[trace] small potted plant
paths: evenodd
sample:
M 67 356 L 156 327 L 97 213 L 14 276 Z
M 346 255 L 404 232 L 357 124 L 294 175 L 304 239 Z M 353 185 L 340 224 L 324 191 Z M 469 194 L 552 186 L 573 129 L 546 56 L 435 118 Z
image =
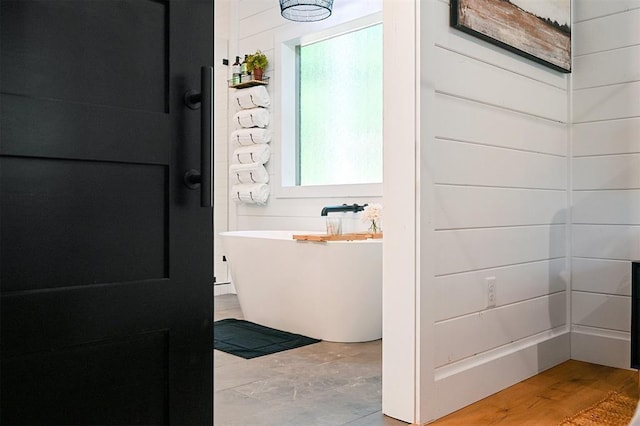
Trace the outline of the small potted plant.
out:
M 258 50 L 254 53 L 247 56 L 247 70 L 253 74 L 253 79 L 261 81 L 263 78 L 263 73 L 268 65 L 268 60 L 265 54 Z

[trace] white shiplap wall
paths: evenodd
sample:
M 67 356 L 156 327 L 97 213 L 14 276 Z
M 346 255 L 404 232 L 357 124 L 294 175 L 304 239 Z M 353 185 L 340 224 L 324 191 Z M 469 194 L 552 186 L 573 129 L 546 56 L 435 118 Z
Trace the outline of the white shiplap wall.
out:
M 267 88 L 271 97 L 269 129 L 273 132 L 270 161 L 265 165 L 270 176 L 271 193 L 267 205 L 263 206 L 230 202 L 230 229 L 250 230 L 255 229 L 318 230 L 325 230 L 325 220 L 319 215 L 323 206 L 346 203 L 382 203 L 382 197 L 363 196 L 359 194 L 343 197 L 282 197 L 278 189 L 281 172 L 281 136 L 280 88 L 278 84 L 278 63 L 276 42 L 282 35 L 299 31 L 313 33 L 338 24 L 380 11 L 382 7 L 382 0 L 361 0 L 335 3 L 332 16 L 323 21 L 312 23 L 294 23 L 281 17 L 278 1 L 256 0 L 238 0 L 233 3 L 237 20 L 232 23 L 232 33 L 235 37 L 230 44 L 230 57 L 241 56 L 259 49 L 267 55 L 269 62 L 265 75 L 271 78 Z M 360 221 L 359 216 L 344 225 L 354 230 L 366 229 L 365 224 Z M 232 117 L 236 109 L 230 109 L 229 113 Z M 233 96 L 233 90 L 229 90 L 229 95 Z
M 640 0 L 597 1 L 591 0 L 578 0 L 574 2 L 575 21 L 573 30 L 575 51 L 573 86 L 573 127 L 572 146 L 573 155 L 572 174 L 573 181 L 572 242 L 572 358 L 622 368 L 628 368 L 630 349 L 631 270 L 630 261 L 640 259 Z
M 435 247 L 433 258 L 421 258 L 423 267 L 432 262 L 433 276 L 422 277 L 421 284 L 434 300 L 421 308 L 434 310 L 433 318 L 423 317 L 423 328 L 434 327 L 432 354 L 421 359 L 432 359 L 434 392 L 420 401 L 421 421 L 430 421 L 478 400 L 568 359 L 570 355 L 568 308 L 568 195 L 568 77 L 449 27 L 449 1 L 426 2 L 430 11 L 422 15 L 422 63 L 423 89 L 434 104 L 422 118 L 424 170 L 420 185 L 433 185 L 431 229 L 423 229 Z M 496 308 L 487 308 L 487 277 L 496 277 Z
M 214 288 L 214 295 L 225 294 L 232 290 L 229 280 L 227 263 L 222 262 L 222 247 L 221 240 L 217 234 L 228 229 L 228 207 L 229 203 L 228 196 L 227 160 L 228 154 L 228 110 L 227 67 L 222 62 L 222 58 L 228 58 L 229 16 L 230 0 L 221 0 L 214 3 L 215 28 L 214 39 L 214 114 L 213 120 L 214 132 L 214 156 L 215 160 L 214 169 L 215 173 L 214 180 L 214 216 L 213 220 L 214 228 L 214 274 L 217 284 Z

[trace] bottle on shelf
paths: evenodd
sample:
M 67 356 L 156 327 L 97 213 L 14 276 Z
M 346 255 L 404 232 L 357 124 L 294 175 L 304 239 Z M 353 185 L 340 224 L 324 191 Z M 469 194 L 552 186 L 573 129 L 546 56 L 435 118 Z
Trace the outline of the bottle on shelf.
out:
M 236 56 L 235 61 L 232 65 L 232 79 L 231 81 L 232 85 L 240 84 L 241 80 L 241 69 L 240 56 Z
M 241 82 L 251 81 L 251 76 L 248 70 L 247 66 L 248 54 L 245 54 L 244 60 L 241 64 Z

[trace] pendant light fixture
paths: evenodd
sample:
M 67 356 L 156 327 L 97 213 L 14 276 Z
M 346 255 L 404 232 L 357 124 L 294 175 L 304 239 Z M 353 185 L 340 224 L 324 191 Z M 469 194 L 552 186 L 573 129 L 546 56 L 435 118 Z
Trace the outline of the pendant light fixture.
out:
M 331 15 L 333 0 L 280 0 L 281 15 L 286 19 L 299 22 L 306 22 L 319 21 L 327 18 Z

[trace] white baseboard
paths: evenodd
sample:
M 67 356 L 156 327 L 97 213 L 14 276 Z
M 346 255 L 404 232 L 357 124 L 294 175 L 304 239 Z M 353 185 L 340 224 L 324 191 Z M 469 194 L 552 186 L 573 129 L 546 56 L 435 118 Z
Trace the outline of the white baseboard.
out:
M 228 294 L 236 294 L 236 291 L 232 283 L 222 283 L 224 284 L 220 284 L 214 285 L 214 297 L 216 296 Z
M 577 360 L 624 369 L 630 369 L 630 333 L 573 325 L 571 339 L 571 358 Z
M 446 375 L 436 381 L 437 397 L 431 402 L 432 406 L 429 410 L 429 422 L 444 416 L 535 375 L 570 359 L 570 333 L 566 331 L 547 340 L 541 341 L 515 351 L 504 350 L 504 356 L 494 357 L 482 363 L 476 364 L 469 364 L 469 368 L 457 371 L 453 374 Z

